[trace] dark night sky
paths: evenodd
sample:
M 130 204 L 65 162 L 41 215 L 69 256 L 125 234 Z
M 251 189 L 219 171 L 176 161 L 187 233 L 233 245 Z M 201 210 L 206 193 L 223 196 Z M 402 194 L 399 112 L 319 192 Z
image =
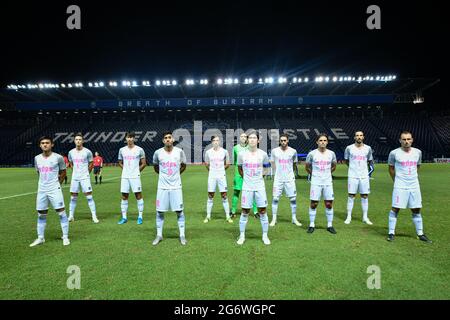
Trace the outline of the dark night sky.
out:
M 372 73 L 393 73 L 403 77 L 442 77 L 444 52 L 443 43 L 447 36 L 444 26 L 444 11 L 441 2 L 429 1 L 414 2 L 410 1 L 371 2 L 365 1 L 229 1 L 123 1 L 119 4 L 111 1 L 26 1 L 22 3 L 10 1 L 0 1 L 1 75 L 0 84 L 46 81 L 88 81 L 130 78 L 152 80 L 156 77 L 173 77 L 182 81 L 185 77 L 215 76 L 255 76 L 286 73 L 314 75 L 318 73 L 353 72 L 357 74 Z M 69 31 L 66 27 L 66 7 L 71 4 L 79 4 L 82 12 L 82 31 Z M 382 30 L 371 31 L 366 28 L 366 7 L 374 3 L 381 7 Z

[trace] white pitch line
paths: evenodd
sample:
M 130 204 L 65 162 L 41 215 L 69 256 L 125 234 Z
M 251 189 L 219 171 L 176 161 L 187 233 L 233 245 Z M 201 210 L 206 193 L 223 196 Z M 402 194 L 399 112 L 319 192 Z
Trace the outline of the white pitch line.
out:
M 0 198 L 0 200 L 4 200 L 14 198 L 28 195 L 37 194 L 37 191 L 33 192 L 31 192 L 19 194 L 5 197 Z M 120 175 L 119 177 L 115 177 L 107 179 L 101 180 L 104 181 L 109 181 L 121 178 Z M 63 189 L 66 188 L 70 187 L 70 185 L 66 185 L 62 186 Z

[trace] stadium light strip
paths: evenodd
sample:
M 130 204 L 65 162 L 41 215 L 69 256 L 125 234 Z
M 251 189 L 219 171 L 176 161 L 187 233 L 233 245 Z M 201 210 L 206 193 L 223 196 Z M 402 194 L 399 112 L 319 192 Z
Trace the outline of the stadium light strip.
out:
M 224 86 L 244 84 L 247 85 L 253 84 L 262 85 L 272 85 L 299 84 L 311 82 L 320 83 L 365 82 L 389 82 L 397 79 L 397 75 L 367 75 L 363 76 L 343 75 L 319 75 L 313 78 L 305 77 L 294 77 L 289 79 L 280 75 L 279 77 L 269 76 L 255 79 L 251 78 L 240 79 L 235 77 L 217 78 L 215 82 L 211 82 L 207 79 L 187 79 L 182 82 L 172 79 L 158 79 L 152 82 L 148 80 L 144 80 L 140 82 L 133 80 L 112 81 L 106 82 L 101 81 L 89 82 L 86 85 L 81 82 L 71 83 L 50 83 L 20 84 L 21 85 L 11 84 L 6 87 L 11 90 L 27 89 L 31 90 L 36 89 L 81 88 L 86 87 L 92 88 L 115 87 L 165 87 L 183 85 L 187 86 L 202 85 L 211 85 Z

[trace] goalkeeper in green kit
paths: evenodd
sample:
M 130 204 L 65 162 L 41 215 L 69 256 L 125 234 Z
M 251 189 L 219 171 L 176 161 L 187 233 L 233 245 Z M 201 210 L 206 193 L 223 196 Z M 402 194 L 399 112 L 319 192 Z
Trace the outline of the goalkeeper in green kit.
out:
M 233 147 L 233 163 L 235 167 L 235 172 L 233 184 L 233 188 L 234 190 L 232 200 L 231 216 L 232 218 L 236 216 L 237 206 L 239 201 L 239 197 L 242 189 L 243 179 L 238 170 L 238 166 L 236 165 L 238 156 L 240 152 L 248 150 L 248 138 L 246 133 L 241 133 L 240 138 L 240 143 Z M 259 217 L 258 212 L 255 201 L 253 203 L 253 212 L 255 217 Z

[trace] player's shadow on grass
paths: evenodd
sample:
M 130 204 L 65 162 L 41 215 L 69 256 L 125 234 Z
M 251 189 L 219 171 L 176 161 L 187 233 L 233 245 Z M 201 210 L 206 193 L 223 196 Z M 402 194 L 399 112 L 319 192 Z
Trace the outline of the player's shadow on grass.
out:
M 334 211 L 334 219 L 336 219 L 340 220 L 345 221 L 347 217 L 347 213 L 343 211 Z
M 195 227 L 189 228 L 189 231 L 186 231 L 188 236 L 202 241 L 209 240 L 213 238 L 217 239 L 221 239 L 224 241 L 236 241 L 239 237 L 239 228 L 237 223 L 229 224 L 225 221 L 215 221 L 218 223 L 217 228 L 210 228 L 211 220 L 209 223 L 199 227 Z M 255 230 L 250 230 L 248 227 L 245 235 L 247 239 L 261 239 L 262 235 L 261 231 Z M 227 227 L 221 227 L 220 222 L 222 222 L 225 226 L 228 225 Z M 259 219 L 258 224 L 260 225 Z
M 388 232 L 389 232 L 387 227 L 372 225 L 373 226 L 368 226 L 367 231 L 373 234 L 376 234 L 382 236 L 383 238 L 387 238 Z M 415 237 L 410 234 L 406 233 L 399 232 L 401 233 L 396 232 L 395 235 L 396 238 L 413 238 Z

